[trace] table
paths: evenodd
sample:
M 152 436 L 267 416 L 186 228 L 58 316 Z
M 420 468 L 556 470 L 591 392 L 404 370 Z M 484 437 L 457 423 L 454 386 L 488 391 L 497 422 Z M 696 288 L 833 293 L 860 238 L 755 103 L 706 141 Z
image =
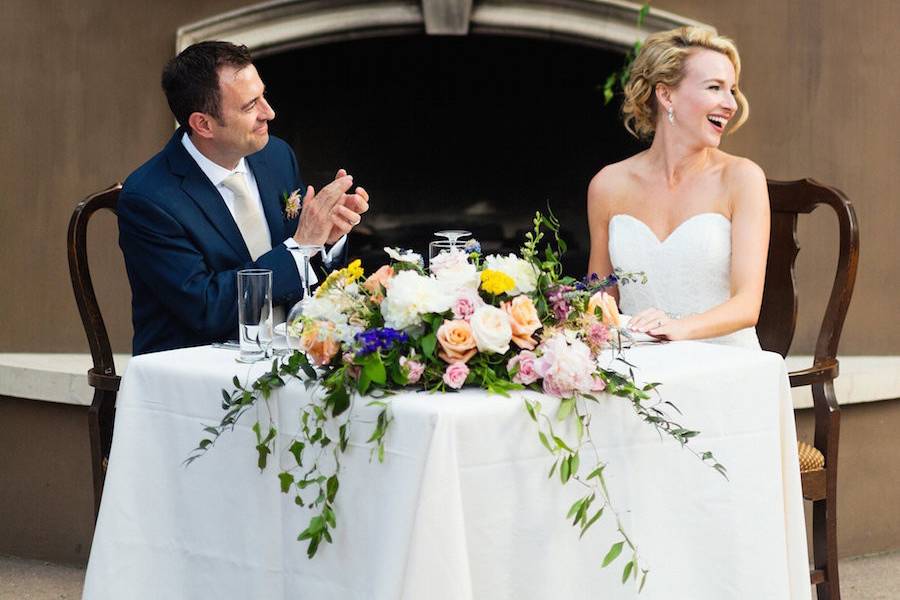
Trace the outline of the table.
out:
M 627 402 L 604 395 L 592 415 L 594 436 L 609 465 L 606 471 L 610 491 L 650 573 L 643 593 L 619 581 L 626 557 L 603 570 L 599 565 L 613 539 L 614 523 L 604 515 L 581 540 L 564 516 L 578 491 L 546 477 L 551 461 L 525 412 L 521 392 L 508 399 L 473 389 L 454 394 L 401 393 L 394 397 L 385 463 L 372 462 L 358 426 L 343 466 L 334 544 L 323 544 L 314 560 L 307 560 L 305 543 L 294 541 L 309 517 L 279 490 L 276 464 L 261 473 L 256 466 L 251 413 L 207 454 L 187 467 L 181 464 L 202 437 L 202 428 L 221 419 L 221 388 L 230 386 L 231 376 L 256 377 L 267 365 L 238 365 L 231 351 L 200 347 L 139 356 L 130 361 L 119 397 L 109 471 L 86 576 L 84 599 L 180 598 L 489 600 L 543 598 L 739 599 L 810 599 L 804 520 L 791 398 L 783 360 L 775 354 L 694 342 L 635 347 L 627 354 L 639 380 L 663 382 L 659 392 L 683 411 L 682 423 L 701 432 L 695 447 L 711 450 L 728 469 L 729 481 L 639 420 Z M 279 424 L 278 448 L 286 448 L 297 425 L 298 408 L 309 397 L 302 384 L 293 383 L 272 398 L 273 417 Z M 556 400 L 528 392 L 552 412 Z M 367 418 L 364 402 L 355 402 L 358 418 Z

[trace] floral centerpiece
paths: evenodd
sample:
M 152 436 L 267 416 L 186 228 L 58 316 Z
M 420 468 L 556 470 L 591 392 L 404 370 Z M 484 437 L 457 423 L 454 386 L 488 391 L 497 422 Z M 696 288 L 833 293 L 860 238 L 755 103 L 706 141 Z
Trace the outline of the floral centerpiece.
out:
M 647 574 L 610 498 L 603 475 L 605 466 L 591 437 L 589 404 L 597 402 L 596 393 L 603 392 L 630 402 L 639 418 L 675 439 L 724 475 L 725 470 L 709 452 L 696 452 L 687 442 L 699 433 L 676 424 L 665 411 L 678 409 L 658 397 L 657 384 L 638 385 L 633 377 L 601 366 L 600 353 L 611 350 L 620 362 L 629 366 L 620 353 L 624 334 L 614 298 L 605 290 L 616 283 L 639 284 L 642 274 L 617 273 L 603 279 L 593 276 L 579 280 L 563 275 L 559 258 L 566 250 L 556 218 L 538 213 L 519 254 L 483 256 L 476 241 L 432 260 L 427 273 L 418 254 L 386 248 L 390 261 L 367 277 L 358 260 L 328 275 L 305 306 L 301 320 L 288 324 L 288 333 L 302 350 L 272 363 L 272 369 L 251 383 L 242 384 L 235 376 L 233 391 L 223 390 L 224 417 L 218 425 L 205 428 L 208 435 L 186 462 L 198 458 L 255 403 L 266 399 L 289 379 L 297 377 L 316 390 L 300 414 L 300 431 L 287 450 L 293 464 L 279 473 L 282 492 L 294 494 L 296 503 L 311 510 L 310 522 L 297 539 L 308 542 L 307 553 L 311 558 L 337 525 L 335 502 L 340 487 L 341 455 L 348 450 L 350 427 L 369 425 L 372 456 L 383 462 L 391 419 L 391 393 L 411 387 L 448 392 L 470 384 L 507 397 L 517 390 L 534 389 L 559 400 L 555 415 L 544 414 L 540 401 L 524 399 L 522 408 L 536 426 L 538 440 L 550 454 L 549 477 L 557 476 L 563 485 L 576 481 L 585 491 L 565 515 L 583 535 L 605 512 L 615 519 L 620 540 L 614 540 L 601 565 L 610 565 L 627 547 L 629 559 L 623 569 L 623 582 L 632 577 L 642 586 Z M 259 469 L 265 468 L 277 434 L 273 424 L 255 423 Z M 374 425 L 354 421 L 352 405 L 359 398 L 378 410 Z M 565 440 L 560 432 L 571 421 L 575 439 Z

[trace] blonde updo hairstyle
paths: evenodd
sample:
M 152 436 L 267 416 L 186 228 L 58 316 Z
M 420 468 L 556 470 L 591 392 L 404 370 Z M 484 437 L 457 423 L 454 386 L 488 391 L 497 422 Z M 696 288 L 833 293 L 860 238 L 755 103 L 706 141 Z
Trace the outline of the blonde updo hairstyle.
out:
M 693 49 L 699 48 L 712 50 L 725 55 L 732 62 L 735 72 L 735 97 L 739 110 L 739 116 L 729 132 L 737 130 L 749 117 L 749 103 L 738 87 L 740 72 L 740 57 L 733 41 L 717 33 L 714 29 L 688 26 L 656 33 L 647 38 L 632 65 L 629 79 L 624 89 L 623 118 L 626 129 L 636 137 L 645 139 L 653 136 L 658 116 L 658 104 L 655 91 L 657 85 L 661 83 L 674 89 L 685 77 L 685 64 Z

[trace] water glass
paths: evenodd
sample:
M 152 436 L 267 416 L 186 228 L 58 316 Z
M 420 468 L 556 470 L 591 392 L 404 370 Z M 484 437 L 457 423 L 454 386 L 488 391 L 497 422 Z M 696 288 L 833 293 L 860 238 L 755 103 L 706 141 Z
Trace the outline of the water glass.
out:
M 245 269 L 237 272 L 237 285 L 240 352 L 238 362 L 252 363 L 266 358 L 273 336 L 272 309 L 272 271 L 267 269 Z

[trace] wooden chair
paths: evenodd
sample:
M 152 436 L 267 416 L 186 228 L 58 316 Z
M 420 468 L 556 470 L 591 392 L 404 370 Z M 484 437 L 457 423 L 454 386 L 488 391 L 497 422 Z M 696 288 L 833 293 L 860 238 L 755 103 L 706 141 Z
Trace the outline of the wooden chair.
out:
M 74 293 L 93 359 L 93 367 L 88 372 L 88 383 L 95 389 L 93 401 L 88 411 L 88 426 L 91 446 L 95 508 L 95 519 L 99 509 L 112 438 L 116 398 L 121 378 L 116 373 L 107 331 L 93 287 L 87 254 L 87 229 L 89 220 L 98 210 L 107 209 L 116 214 L 118 197 L 122 187 L 119 183 L 88 197 L 75 208 L 68 227 L 68 251 L 69 269 Z
M 841 191 L 808 179 L 790 182 L 768 181 L 772 213 L 771 232 L 764 296 L 757 330 L 762 348 L 787 356 L 796 328 L 798 306 L 794 267 L 799 248 L 796 231 L 799 213 L 809 214 L 820 205 L 830 206 L 836 212 L 839 229 L 839 248 L 838 263 L 826 311 L 820 327 L 812 367 L 790 373 L 791 387 L 811 386 L 814 402 L 815 432 L 813 446 L 800 442 L 802 488 L 804 497 L 813 504 L 813 567 L 810 574 L 812 584 L 816 586 L 818 600 L 840 600 L 836 527 L 836 494 L 840 409 L 835 396 L 833 382 L 839 372 L 837 349 L 855 282 L 859 250 L 858 224 L 853 207 Z

